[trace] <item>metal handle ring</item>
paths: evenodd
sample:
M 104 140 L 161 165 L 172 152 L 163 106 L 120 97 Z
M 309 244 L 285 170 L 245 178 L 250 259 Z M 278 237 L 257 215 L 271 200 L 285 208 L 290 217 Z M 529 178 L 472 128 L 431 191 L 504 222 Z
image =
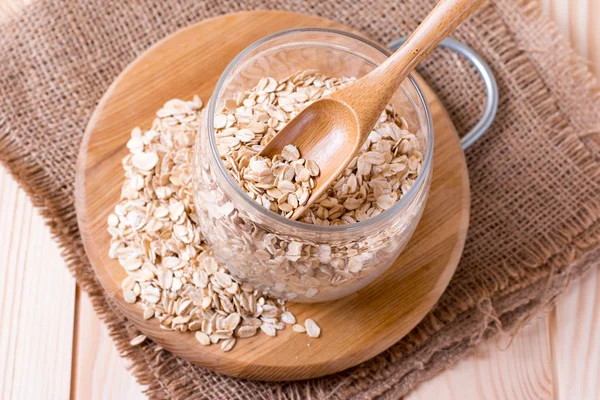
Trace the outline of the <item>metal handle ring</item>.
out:
M 494 76 L 490 68 L 487 64 L 473 49 L 458 41 L 450 38 L 447 38 L 438 45 L 460 54 L 464 56 L 468 61 L 474 65 L 484 82 L 486 90 L 486 104 L 482 116 L 475 126 L 465 135 L 461 138 L 461 145 L 464 151 L 467 149 L 479 139 L 491 125 L 495 117 L 498 108 L 499 98 L 498 86 Z M 392 42 L 387 46 L 394 51 L 400 47 L 407 39 L 405 36 Z

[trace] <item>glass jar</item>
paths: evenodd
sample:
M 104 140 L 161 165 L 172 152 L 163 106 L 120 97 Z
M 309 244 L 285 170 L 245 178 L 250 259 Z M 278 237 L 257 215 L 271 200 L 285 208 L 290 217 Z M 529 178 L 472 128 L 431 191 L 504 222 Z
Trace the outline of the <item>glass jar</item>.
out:
M 214 115 L 222 109 L 226 100 L 234 97 L 237 92 L 253 88 L 262 77 L 284 78 L 299 70 L 316 69 L 325 74 L 336 77 L 362 77 L 390 56 L 387 50 L 363 38 L 346 32 L 317 28 L 302 28 L 277 33 L 252 44 L 235 58 L 223 73 L 216 86 L 204 115 L 196 140 L 194 172 L 194 196 L 200 226 L 218 261 L 226 266 L 231 274 L 243 282 L 279 298 L 301 302 L 316 302 L 336 299 L 357 291 L 377 278 L 394 262 L 412 235 L 424 209 L 430 185 L 432 169 L 433 129 L 429 109 L 422 92 L 413 78 L 406 79 L 391 101 L 398 114 L 407 120 L 410 131 L 416 133 L 423 153 L 423 163 L 417 180 L 406 194 L 389 209 L 370 219 L 353 224 L 333 226 L 317 226 L 287 219 L 268 210 L 253 200 L 239 187 L 221 162 L 217 148 L 213 126 Z

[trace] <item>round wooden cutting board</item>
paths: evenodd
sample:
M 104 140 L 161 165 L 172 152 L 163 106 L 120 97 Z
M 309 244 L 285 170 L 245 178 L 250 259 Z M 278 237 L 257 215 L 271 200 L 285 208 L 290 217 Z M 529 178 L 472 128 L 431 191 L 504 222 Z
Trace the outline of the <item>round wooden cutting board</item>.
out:
M 335 22 L 294 13 L 258 11 L 228 15 L 204 21 L 175 33 L 146 51 L 121 74 L 104 95 L 90 121 L 85 134 L 77 165 L 76 204 L 79 226 L 88 256 L 104 288 L 116 301 L 123 312 L 144 334 L 170 351 L 197 364 L 228 375 L 261 380 L 294 380 L 322 376 L 351 367 L 380 353 L 402 338 L 423 318 L 441 296 L 456 268 L 464 245 L 469 219 L 469 186 L 465 159 L 455 130 L 446 112 L 430 88 L 420 81 L 430 105 L 435 127 L 434 169 L 430 195 L 423 217 L 407 248 L 383 276 L 357 293 L 333 302 L 314 304 L 289 304 L 290 308 L 301 322 L 310 317 L 316 320 L 322 328 L 322 336 L 317 339 L 295 333 L 288 327 L 273 338 L 261 333 L 252 338 L 239 340 L 232 351 L 223 354 L 219 346 L 204 347 L 197 342 L 192 334 L 160 330 L 157 320 L 144 321 L 140 308 L 124 301 L 119 287 L 125 273 L 117 261 L 108 257 L 109 241 L 106 219 L 119 199 L 123 175 L 121 160 L 128 153 L 125 145 L 134 126 L 149 127 L 162 103 L 172 98 L 190 99 L 197 93 L 207 103 L 216 82 L 228 63 L 243 49 L 258 39 L 275 32 L 300 26 L 322 26 L 351 30 Z

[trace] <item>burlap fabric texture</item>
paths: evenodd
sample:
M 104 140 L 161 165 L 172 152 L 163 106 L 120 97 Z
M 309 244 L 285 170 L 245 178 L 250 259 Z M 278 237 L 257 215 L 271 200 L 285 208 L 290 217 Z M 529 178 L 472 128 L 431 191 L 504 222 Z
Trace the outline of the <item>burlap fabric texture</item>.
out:
M 419 382 L 454 364 L 480 342 L 495 335 L 500 329 L 511 330 L 549 304 L 570 282 L 598 263 L 600 254 L 600 96 L 585 66 L 532 3 L 509 0 L 489 1 L 453 35 L 475 49 L 491 64 L 500 86 L 500 110 L 492 129 L 467 152 L 472 191 L 472 216 L 467 244 L 457 273 L 437 306 L 405 339 L 375 358 L 345 372 L 315 380 L 282 384 L 235 380 L 195 366 L 164 351 L 156 352 L 153 344 L 132 348 L 127 344 L 137 330 L 115 309 L 98 284 L 80 241 L 73 204 L 73 192 L 76 157 L 84 128 L 101 95 L 119 72 L 142 51 L 170 33 L 202 19 L 224 13 L 261 8 L 289 10 L 322 16 L 345 23 L 384 43 L 410 32 L 434 5 L 435 0 L 340 0 L 296 1 L 291 0 L 179 1 L 150 0 L 81 2 L 37 0 L 16 19 L 0 27 L 0 159 L 23 186 L 49 223 L 79 284 L 91 296 L 95 309 L 108 326 L 121 354 L 133 360 L 133 372 L 153 398 L 190 398 L 221 399 L 326 398 L 331 399 L 398 398 Z M 459 130 L 464 130 L 475 122 L 483 105 L 481 85 L 473 70 L 460 57 L 438 50 L 420 68 L 448 108 Z

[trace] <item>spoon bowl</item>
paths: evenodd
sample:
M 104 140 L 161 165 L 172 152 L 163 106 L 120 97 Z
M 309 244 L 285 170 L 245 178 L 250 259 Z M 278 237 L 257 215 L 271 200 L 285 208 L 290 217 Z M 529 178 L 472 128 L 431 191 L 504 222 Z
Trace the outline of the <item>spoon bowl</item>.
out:
M 339 176 L 359 151 L 363 143 L 360 133 L 359 121 L 352 108 L 340 101 L 332 98 L 323 98 L 316 101 L 302 111 L 285 126 L 265 147 L 261 152 L 261 156 L 271 158 L 280 153 L 282 148 L 291 143 L 295 145 L 304 159 L 315 161 L 320 168 L 320 176 Z M 316 179 L 316 184 L 312 191 L 311 197 L 319 198 L 330 185 L 325 179 Z M 305 209 L 301 207 L 292 215 L 292 219 L 297 219 Z M 311 132 L 318 131 L 319 135 L 305 135 L 309 126 Z

